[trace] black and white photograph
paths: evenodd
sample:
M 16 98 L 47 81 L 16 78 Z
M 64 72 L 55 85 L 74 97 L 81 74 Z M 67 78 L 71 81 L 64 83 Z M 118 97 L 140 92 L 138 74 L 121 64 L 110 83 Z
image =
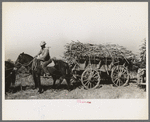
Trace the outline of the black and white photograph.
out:
M 2 2 L 2 75 L 3 79 L 2 84 L 2 118 L 5 120 L 76 120 L 127 119 L 145 120 L 148 119 L 148 2 Z

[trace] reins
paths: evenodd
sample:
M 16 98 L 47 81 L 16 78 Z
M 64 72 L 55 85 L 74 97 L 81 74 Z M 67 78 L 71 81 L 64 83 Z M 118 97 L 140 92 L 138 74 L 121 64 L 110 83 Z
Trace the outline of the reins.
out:
M 28 66 L 33 62 L 34 58 L 28 63 L 23 64 L 19 62 L 18 63 L 25 67 Z
M 37 67 L 38 63 L 36 59 L 35 58 L 31 61 L 35 60 L 34 61 L 31 68 L 33 69 L 31 70 L 35 70 Z

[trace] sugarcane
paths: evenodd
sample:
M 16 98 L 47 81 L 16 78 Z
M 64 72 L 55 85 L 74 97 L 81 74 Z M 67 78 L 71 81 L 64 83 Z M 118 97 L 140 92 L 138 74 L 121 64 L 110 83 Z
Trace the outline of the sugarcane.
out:
M 101 58 L 108 57 L 112 58 L 112 60 L 120 58 L 122 58 L 123 57 L 128 63 L 127 58 L 127 57 L 134 56 L 134 53 L 133 55 L 132 51 L 127 50 L 125 47 L 114 44 L 108 44 L 104 45 L 100 44 L 81 43 L 80 41 L 75 42 L 75 41 L 70 42 L 72 43 L 67 43 L 67 45 L 65 45 L 66 52 L 65 50 L 64 55 L 64 57 L 68 59 L 68 60 L 72 60 L 75 56 L 79 59 L 80 57 L 84 57 L 88 56 L 89 57 L 96 56 Z

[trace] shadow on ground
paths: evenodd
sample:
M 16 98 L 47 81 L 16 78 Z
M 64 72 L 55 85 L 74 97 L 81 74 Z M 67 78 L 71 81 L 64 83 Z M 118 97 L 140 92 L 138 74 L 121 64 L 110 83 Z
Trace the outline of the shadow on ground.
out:
M 65 84 L 59 84 L 61 85 L 56 84 L 55 86 L 51 85 L 42 85 L 44 91 L 51 90 L 49 89 L 58 90 L 68 90 L 68 86 L 65 82 Z M 25 90 L 34 89 L 34 85 L 29 85 L 23 86 L 20 85 L 16 86 L 11 87 L 13 86 L 11 86 L 8 92 L 9 93 L 14 93 L 18 92 L 22 90 Z M 99 85 L 96 89 L 98 89 L 102 87 L 104 86 L 102 85 L 111 85 L 115 87 L 112 82 L 111 78 L 107 76 L 108 77 L 102 77 Z M 84 87 L 83 86 L 80 80 L 76 81 L 72 83 L 71 82 L 70 91 L 75 89 L 78 88 L 80 89 Z M 130 79 L 129 83 L 125 86 L 127 86 L 131 83 L 136 83 L 136 79 Z M 142 88 L 145 86 L 140 86 L 140 88 Z

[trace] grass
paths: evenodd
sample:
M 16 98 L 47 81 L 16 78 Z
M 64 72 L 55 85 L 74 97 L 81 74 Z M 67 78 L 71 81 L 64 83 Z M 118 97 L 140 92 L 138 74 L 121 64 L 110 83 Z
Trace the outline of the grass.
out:
M 102 82 L 101 83 L 99 88 L 92 90 L 85 90 L 81 84 L 79 83 L 75 85 L 73 85 L 73 90 L 70 91 L 70 93 L 67 89 L 67 85 L 65 81 L 62 83 L 60 87 L 56 88 L 54 88 L 52 87 L 53 81 L 52 79 L 46 79 L 42 78 L 41 81 L 45 91 L 41 94 L 38 93 L 38 89 L 33 90 L 34 84 L 32 77 L 20 78 L 18 77 L 15 86 L 16 84 L 15 88 L 12 88 L 12 92 L 10 92 L 6 95 L 6 99 L 142 99 L 146 98 L 146 92 L 142 89 L 137 86 L 136 82 L 130 82 L 128 86 L 124 87 L 113 87 L 112 83 L 110 82 L 105 83 L 104 81 Z M 22 91 L 21 89 L 21 85 L 23 89 Z M 56 86 L 58 82 L 57 80 L 56 84 Z

